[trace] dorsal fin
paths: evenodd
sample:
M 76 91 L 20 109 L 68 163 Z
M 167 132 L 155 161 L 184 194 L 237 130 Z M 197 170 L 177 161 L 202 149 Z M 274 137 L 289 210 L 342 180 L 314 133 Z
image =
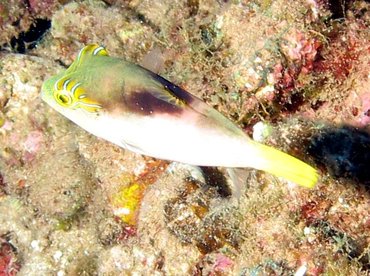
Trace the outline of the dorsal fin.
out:
M 83 62 L 85 60 L 90 57 L 97 56 L 110 56 L 105 48 L 105 47 L 98 44 L 89 44 L 87 45 L 81 49 L 76 59 L 66 71 L 66 74 L 70 73 L 76 70 Z

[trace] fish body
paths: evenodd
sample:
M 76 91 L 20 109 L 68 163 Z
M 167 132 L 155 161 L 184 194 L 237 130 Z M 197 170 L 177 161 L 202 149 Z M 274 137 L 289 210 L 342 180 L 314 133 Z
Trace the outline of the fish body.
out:
M 242 168 L 250 167 L 269 172 L 275 175 L 280 176 L 306 187 L 313 187 L 317 181 L 318 176 L 315 169 L 294 157 L 272 148 L 258 143 L 250 139 L 243 131 L 221 114 L 198 98 L 158 75 L 144 68 L 119 58 L 110 57 L 104 48 L 96 44 L 86 45 L 81 51 L 76 59 L 67 70 L 45 81 L 42 88 L 42 99 L 59 112 L 89 132 L 122 147 L 138 153 L 162 159 L 174 161 L 200 166 L 216 166 Z

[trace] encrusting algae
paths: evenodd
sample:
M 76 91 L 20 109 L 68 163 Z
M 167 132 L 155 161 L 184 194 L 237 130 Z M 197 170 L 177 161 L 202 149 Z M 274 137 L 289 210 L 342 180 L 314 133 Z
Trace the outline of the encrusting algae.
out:
M 146 189 L 157 180 L 160 173 L 164 170 L 167 165 L 164 161 L 151 161 L 146 162 L 145 170 L 137 176 L 130 174 L 123 174 L 121 177 L 121 187 L 117 193 L 113 194 L 111 199 L 111 203 L 113 210 L 114 215 L 118 217 L 125 223 L 130 226 L 136 227 L 137 223 L 137 220 L 140 208 L 141 201 L 144 195 Z
M 132 226 L 136 225 L 137 214 L 141 199 L 142 199 L 145 188 L 144 185 L 137 182 L 135 180 L 132 176 L 128 175 L 129 176 L 123 176 L 123 182 L 127 182 L 127 187 L 126 185 L 117 192 L 119 193 L 114 194 L 111 202 L 113 209 L 113 213 L 117 216 L 125 223 Z

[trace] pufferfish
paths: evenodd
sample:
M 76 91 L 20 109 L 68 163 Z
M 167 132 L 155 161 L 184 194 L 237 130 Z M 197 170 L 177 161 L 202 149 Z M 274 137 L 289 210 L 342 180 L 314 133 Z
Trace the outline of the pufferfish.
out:
M 42 99 L 57 111 L 90 133 L 131 151 L 156 158 L 184 163 L 197 166 L 210 166 L 232 168 L 252 168 L 264 171 L 293 182 L 304 187 L 313 188 L 318 179 L 318 173 L 313 167 L 283 152 L 252 140 L 242 130 L 216 110 L 198 98 L 162 77 L 142 67 L 119 58 L 110 57 L 105 48 L 97 44 L 90 44 L 81 49 L 76 59 L 69 68 L 45 81 L 42 87 Z

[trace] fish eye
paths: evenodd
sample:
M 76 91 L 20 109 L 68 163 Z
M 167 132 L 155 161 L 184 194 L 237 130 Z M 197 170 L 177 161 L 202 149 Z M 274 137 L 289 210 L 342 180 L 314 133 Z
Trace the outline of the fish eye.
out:
M 72 99 L 70 95 L 58 93 L 58 95 L 56 97 L 57 102 L 63 106 L 67 106 L 71 104 L 72 103 Z

